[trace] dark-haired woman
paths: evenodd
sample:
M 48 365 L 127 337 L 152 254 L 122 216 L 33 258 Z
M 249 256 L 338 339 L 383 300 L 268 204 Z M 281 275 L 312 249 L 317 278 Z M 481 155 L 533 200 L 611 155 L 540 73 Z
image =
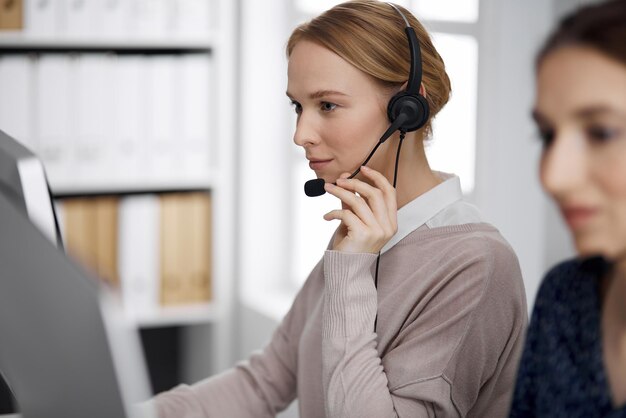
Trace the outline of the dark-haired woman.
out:
M 519 370 L 510 417 L 590 418 L 599 417 L 626 417 L 626 0 L 614 0 L 582 9 L 564 20 L 547 42 L 537 60 L 537 90 L 534 116 L 544 144 L 540 173 L 542 185 L 558 205 L 571 232 L 579 257 L 556 266 L 547 274 L 538 293 Z

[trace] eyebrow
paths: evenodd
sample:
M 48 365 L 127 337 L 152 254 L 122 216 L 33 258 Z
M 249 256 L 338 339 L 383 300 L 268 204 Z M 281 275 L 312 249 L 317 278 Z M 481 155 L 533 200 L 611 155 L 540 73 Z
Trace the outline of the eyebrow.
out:
M 587 107 L 579 110 L 574 114 L 579 118 L 584 119 L 589 119 L 595 116 L 602 115 L 606 115 L 606 114 L 619 116 L 624 117 L 624 115 L 614 109 L 604 105 L 598 105 L 594 106 Z
M 586 107 L 582 108 L 576 111 L 574 114 L 577 119 L 591 119 L 594 117 L 604 115 L 617 115 L 615 116 L 626 118 L 626 115 L 617 111 L 616 110 L 605 105 L 593 105 Z M 531 114 L 533 119 L 540 124 L 548 124 L 548 118 L 543 115 L 538 109 L 533 109 Z
M 308 98 L 313 100 L 318 99 L 329 96 L 350 96 L 347 94 L 339 91 L 333 90 L 319 90 L 309 94 Z M 286 92 L 286 95 L 291 99 L 293 99 L 293 96 L 288 92 Z

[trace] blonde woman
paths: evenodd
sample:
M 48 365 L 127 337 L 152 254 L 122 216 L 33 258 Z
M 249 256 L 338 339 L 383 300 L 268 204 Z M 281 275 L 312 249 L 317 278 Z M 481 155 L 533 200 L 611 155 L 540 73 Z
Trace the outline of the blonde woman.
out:
M 403 7 L 371 0 L 361 0 L 340 4 L 294 30 L 287 44 L 288 76 L 287 94 L 298 117 L 293 142 L 302 147 L 323 190 L 337 197 L 342 205 L 324 216 L 327 221 L 341 221 L 323 257 L 308 277 L 288 313 L 265 348 L 234 369 L 191 386 L 182 385 L 155 398 L 162 417 L 273 417 L 297 398 L 301 417 L 487 417 L 494 418 L 506 416 L 527 319 L 524 289 L 516 255 L 494 227 L 483 222 L 478 209 L 463 201 L 458 176 L 432 171 L 424 153 L 424 141 L 430 132 L 432 119 L 448 101 L 450 84 L 443 62 L 421 24 Z M 407 24 L 414 30 L 421 49 L 422 77 L 413 88 Z M 409 104 L 388 116 L 388 101 L 408 88 L 417 90 L 427 103 Z M 391 129 L 387 141 L 378 140 L 390 126 L 390 119 L 405 118 L 398 131 Z M 424 119 L 412 125 L 418 114 Z

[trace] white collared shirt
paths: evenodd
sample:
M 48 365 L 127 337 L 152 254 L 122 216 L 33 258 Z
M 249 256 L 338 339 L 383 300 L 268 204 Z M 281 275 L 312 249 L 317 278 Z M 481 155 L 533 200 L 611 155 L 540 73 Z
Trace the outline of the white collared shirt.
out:
M 381 250 L 381 254 L 387 251 L 409 234 L 421 226 L 425 225 L 429 228 L 484 222 L 480 211 L 473 205 L 462 200 L 463 197 L 459 177 L 453 174 L 434 171 L 434 173 L 444 181 L 430 190 L 411 201 L 398 210 L 397 217 L 397 223 L 398 229 L 396 233 Z

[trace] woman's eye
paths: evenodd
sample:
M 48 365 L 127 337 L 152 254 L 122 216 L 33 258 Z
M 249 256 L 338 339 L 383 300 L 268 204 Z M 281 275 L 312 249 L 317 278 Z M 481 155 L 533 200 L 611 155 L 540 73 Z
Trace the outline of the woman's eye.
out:
M 333 110 L 337 107 L 337 105 L 329 102 L 322 102 L 321 105 L 321 110 L 325 112 L 329 112 Z
M 295 101 L 291 101 L 291 106 L 293 107 L 296 114 L 300 114 L 302 112 L 302 108 L 301 104 Z
M 618 136 L 619 132 L 615 129 L 608 128 L 601 126 L 590 126 L 587 130 L 587 135 L 589 139 L 593 142 L 605 142 L 613 139 Z

